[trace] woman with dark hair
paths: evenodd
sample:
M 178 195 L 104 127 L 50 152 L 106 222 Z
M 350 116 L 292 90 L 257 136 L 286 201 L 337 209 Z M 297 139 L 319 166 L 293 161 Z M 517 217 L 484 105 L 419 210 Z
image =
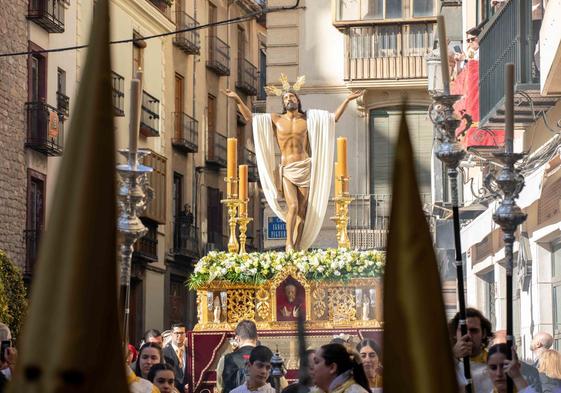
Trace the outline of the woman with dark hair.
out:
M 163 363 L 163 359 L 162 350 L 161 346 L 155 343 L 146 343 L 141 346 L 139 352 L 134 371 L 136 375 L 144 379 L 148 379 L 148 374 L 152 366 L 159 363 Z
M 175 375 L 174 368 L 167 364 L 163 363 L 159 363 L 152 366 L 148 374 L 148 380 L 154 384 L 160 391 L 162 393 L 178 393 L 178 391 L 175 387 Z
M 371 389 L 374 391 L 380 390 L 377 388 L 382 388 L 382 374 L 381 351 L 377 343 L 370 339 L 364 339 L 357 346 L 357 351 L 359 352 L 362 362 L 363 367 Z
M 520 372 L 521 366 L 516 353 L 514 349 L 511 350 L 512 360 L 507 359 L 508 348 L 507 344 L 501 343 L 492 346 L 489 350 L 487 360 L 487 370 L 494 387 L 493 392 L 502 393 L 507 393 L 507 376 L 511 378 L 518 393 L 535 393 L 535 390 L 529 385 Z
M 324 392 L 329 393 L 345 393 L 351 390 L 354 393 L 369 393 L 370 389 L 369 384 L 360 360 L 360 356 L 354 352 L 350 353 L 342 344 L 328 344 L 321 347 L 316 353 L 314 357 L 313 377 L 315 385 Z

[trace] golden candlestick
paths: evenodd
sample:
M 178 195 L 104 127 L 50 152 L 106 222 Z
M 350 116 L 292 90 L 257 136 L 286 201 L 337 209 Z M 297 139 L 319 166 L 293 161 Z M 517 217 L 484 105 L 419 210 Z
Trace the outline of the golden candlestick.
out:
M 237 221 L 239 223 L 240 233 L 240 241 L 239 254 L 246 254 L 246 249 L 245 249 L 247 237 L 246 235 L 247 231 L 247 224 L 253 220 L 252 218 L 247 216 L 247 206 L 249 199 L 240 200 L 239 218 L 238 216 Z
M 240 201 L 236 193 L 228 194 L 226 199 L 221 200 L 221 203 L 225 204 L 227 208 L 229 220 L 228 219 L 229 227 L 229 232 L 228 251 L 231 253 L 237 253 L 239 249 L 239 245 L 236 237 L 236 233 L 237 211 Z M 226 177 L 225 180 L 228 186 L 228 190 L 237 190 L 238 177 Z
M 341 182 L 343 191 L 342 194 L 338 195 L 334 198 L 335 204 L 335 216 L 330 219 L 335 222 L 337 231 L 337 238 L 338 248 L 345 248 L 349 249 L 351 247 L 347 229 L 349 219 L 348 210 L 349 204 L 353 201 L 348 192 L 349 177 L 339 176 L 335 180 Z

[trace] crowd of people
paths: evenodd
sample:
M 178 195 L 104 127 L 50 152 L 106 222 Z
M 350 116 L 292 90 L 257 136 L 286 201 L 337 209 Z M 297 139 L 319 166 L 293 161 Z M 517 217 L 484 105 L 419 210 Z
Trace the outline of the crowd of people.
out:
M 330 342 L 317 348 L 307 350 L 303 361 L 307 371 L 308 378 L 291 384 L 283 377 L 271 378 L 273 351 L 260 343 L 255 322 L 246 319 L 237 325 L 234 338 L 231 342 L 233 350 L 220 358 L 217 365 L 217 382 L 215 393 L 273 393 L 280 390 L 284 393 L 382 393 L 383 383 L 382 349 L 377 341 L 366 338 L 355 345 L 349 337 L 342 335 L 334 337 Z M 544 331 L 536 334 L 531 344 L 534 360 L 530 363 L 519 360 L 515 348 L 508 349 L 505 331 L 493 332 L 491 322 L 478 310 L 469 307 L 466 311 L 467 334 L 461 336 L 459 313 L 448 324 L 460 393 L 464 391 L 466 383 L 462 359 L 467 356 L 470 360 L 472 391 L 478 393 L 507 392 L 507 377 L 511 378 L 518 393 L 546 393 L 561 392 L 561 354 L 552 348 L 555 339 Z M 128 381 L 131 393 L 188 393 L 190 377 L 187 366 L 187 352 L 186 327 L 182 324 L 175 324 L 166 333 L 151 329 L 146 332 L 138 349 L 129 344 L 126 360 Z M 0 364 L 0 393 L 9 381 L 16 365 L 17 351 L 11 344 L 11 335 L 8 327 L 0 322 L 0 338 L 2 342 L 2 354 Z

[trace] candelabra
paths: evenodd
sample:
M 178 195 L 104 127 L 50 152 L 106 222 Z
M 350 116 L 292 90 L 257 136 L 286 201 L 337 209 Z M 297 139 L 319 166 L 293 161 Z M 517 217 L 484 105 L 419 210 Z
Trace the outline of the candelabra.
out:
M 453 105 L 462 96 L 447 94 L 446 89 L 444 94 L 434 94 L 432 97 L 434 101 L 429 108 L 429 117 L 435 126 L 437 133 L 438 144 L 435 149 L 435 156 L 445 164 L 450 182 L 450 190 L 452 206 L 455 247 L 455 258 L 457 285 L 457 292 L 460 318 L 459 323 L 462 336 L 467 334 L 466 313 L 464 290 L 463 267 L 461 243 L 459 214 L 458 191 L 458 168 L 460 161 L 464 158 L 466 153 L 458 141 L 456 135 L 456 130 L 460 126 L 462 119 L 455 115 Z M 464 374 L 468 383 L 466 387 L 466 392 L 471 392 L 471 372 L 470 368 L 469 357 L 463 358 Z M 471 118 L 467 117 L 465 129 L 462 132 L 470 128 L 472 123 Z
M 229 227 L 229 232 L 228 251 L 231 253 L 237 253 L 239 249 L 239 245 L 236 236 L 237 209 L 240 204 L 236 191 L 234 191 L 230 193 L 229 192 L 226 199 L 221 200 L 221 203 L 225 204 L 227 208 L 229 220 L 228 219 Z M 227 190 L 237 190 L 238 177 L 226 177 L 225 180 L 227 184 Z
M 239 254 L 245 254 L 246 252 L 247 228 L 248 223 L 252 221 L 253 219 L 247 215 L 247 207 L 249 199 L 239 200 L 239 215 L 237 219 L 239 226 L 240 235 L 239 248 Z
M 130 312 L 129 308 L 130 290 L 131 264 L 134 243 L 140 238 L 146 234 L 147 229 L 140 220 L 139 215 L 153 199 L 153 190 L 149 187 L 146 174 L 151 172 L 152 168 L 139 164 L 138 160 L 150 153 L 150 151 L 141 149 L 137 151 L 133 151 L 129 152 L 129 149 L 123 149 L 118 151 L 128 159 L 126 164 L 117 165 L 117 171 L 120 179 L 117 198 L 118 199 L 119 213 L 117 229 L 121 235 L 120 255 L 120 282 L 121 286 L 124 290 L 124 339 L 127 340 L 128 334 L 128 323 Z
M 348 235 L 347 228 L 349 219 L 348 208 L 353 199 L 346 190 L 348 190 L 349 177 L 340 176 L 336 178 L 336 182 L 340 182 L 341 186 L 342 192 L 334 198 L 335 204 L 335 216 L 330 218 L 335 223 L 337 232 L 337 238 L 338 248 L 350 248 L 350 241 Z

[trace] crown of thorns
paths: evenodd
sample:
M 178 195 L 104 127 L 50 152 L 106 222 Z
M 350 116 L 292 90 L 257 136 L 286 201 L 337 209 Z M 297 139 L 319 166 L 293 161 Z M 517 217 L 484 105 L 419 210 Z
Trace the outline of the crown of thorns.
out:
M 280 96 L 286 93 L 291 92 L 295 92 L 299 91 L 305 82 L 305 74 L 298 77 L 295 83 L 291 86 L 286 75 L 281 73 L 279 80 L 283 88 L 279 88 L 274 85 L 269 85 L 265 86 L 265 90 L 268 95 L 273 95 Z

